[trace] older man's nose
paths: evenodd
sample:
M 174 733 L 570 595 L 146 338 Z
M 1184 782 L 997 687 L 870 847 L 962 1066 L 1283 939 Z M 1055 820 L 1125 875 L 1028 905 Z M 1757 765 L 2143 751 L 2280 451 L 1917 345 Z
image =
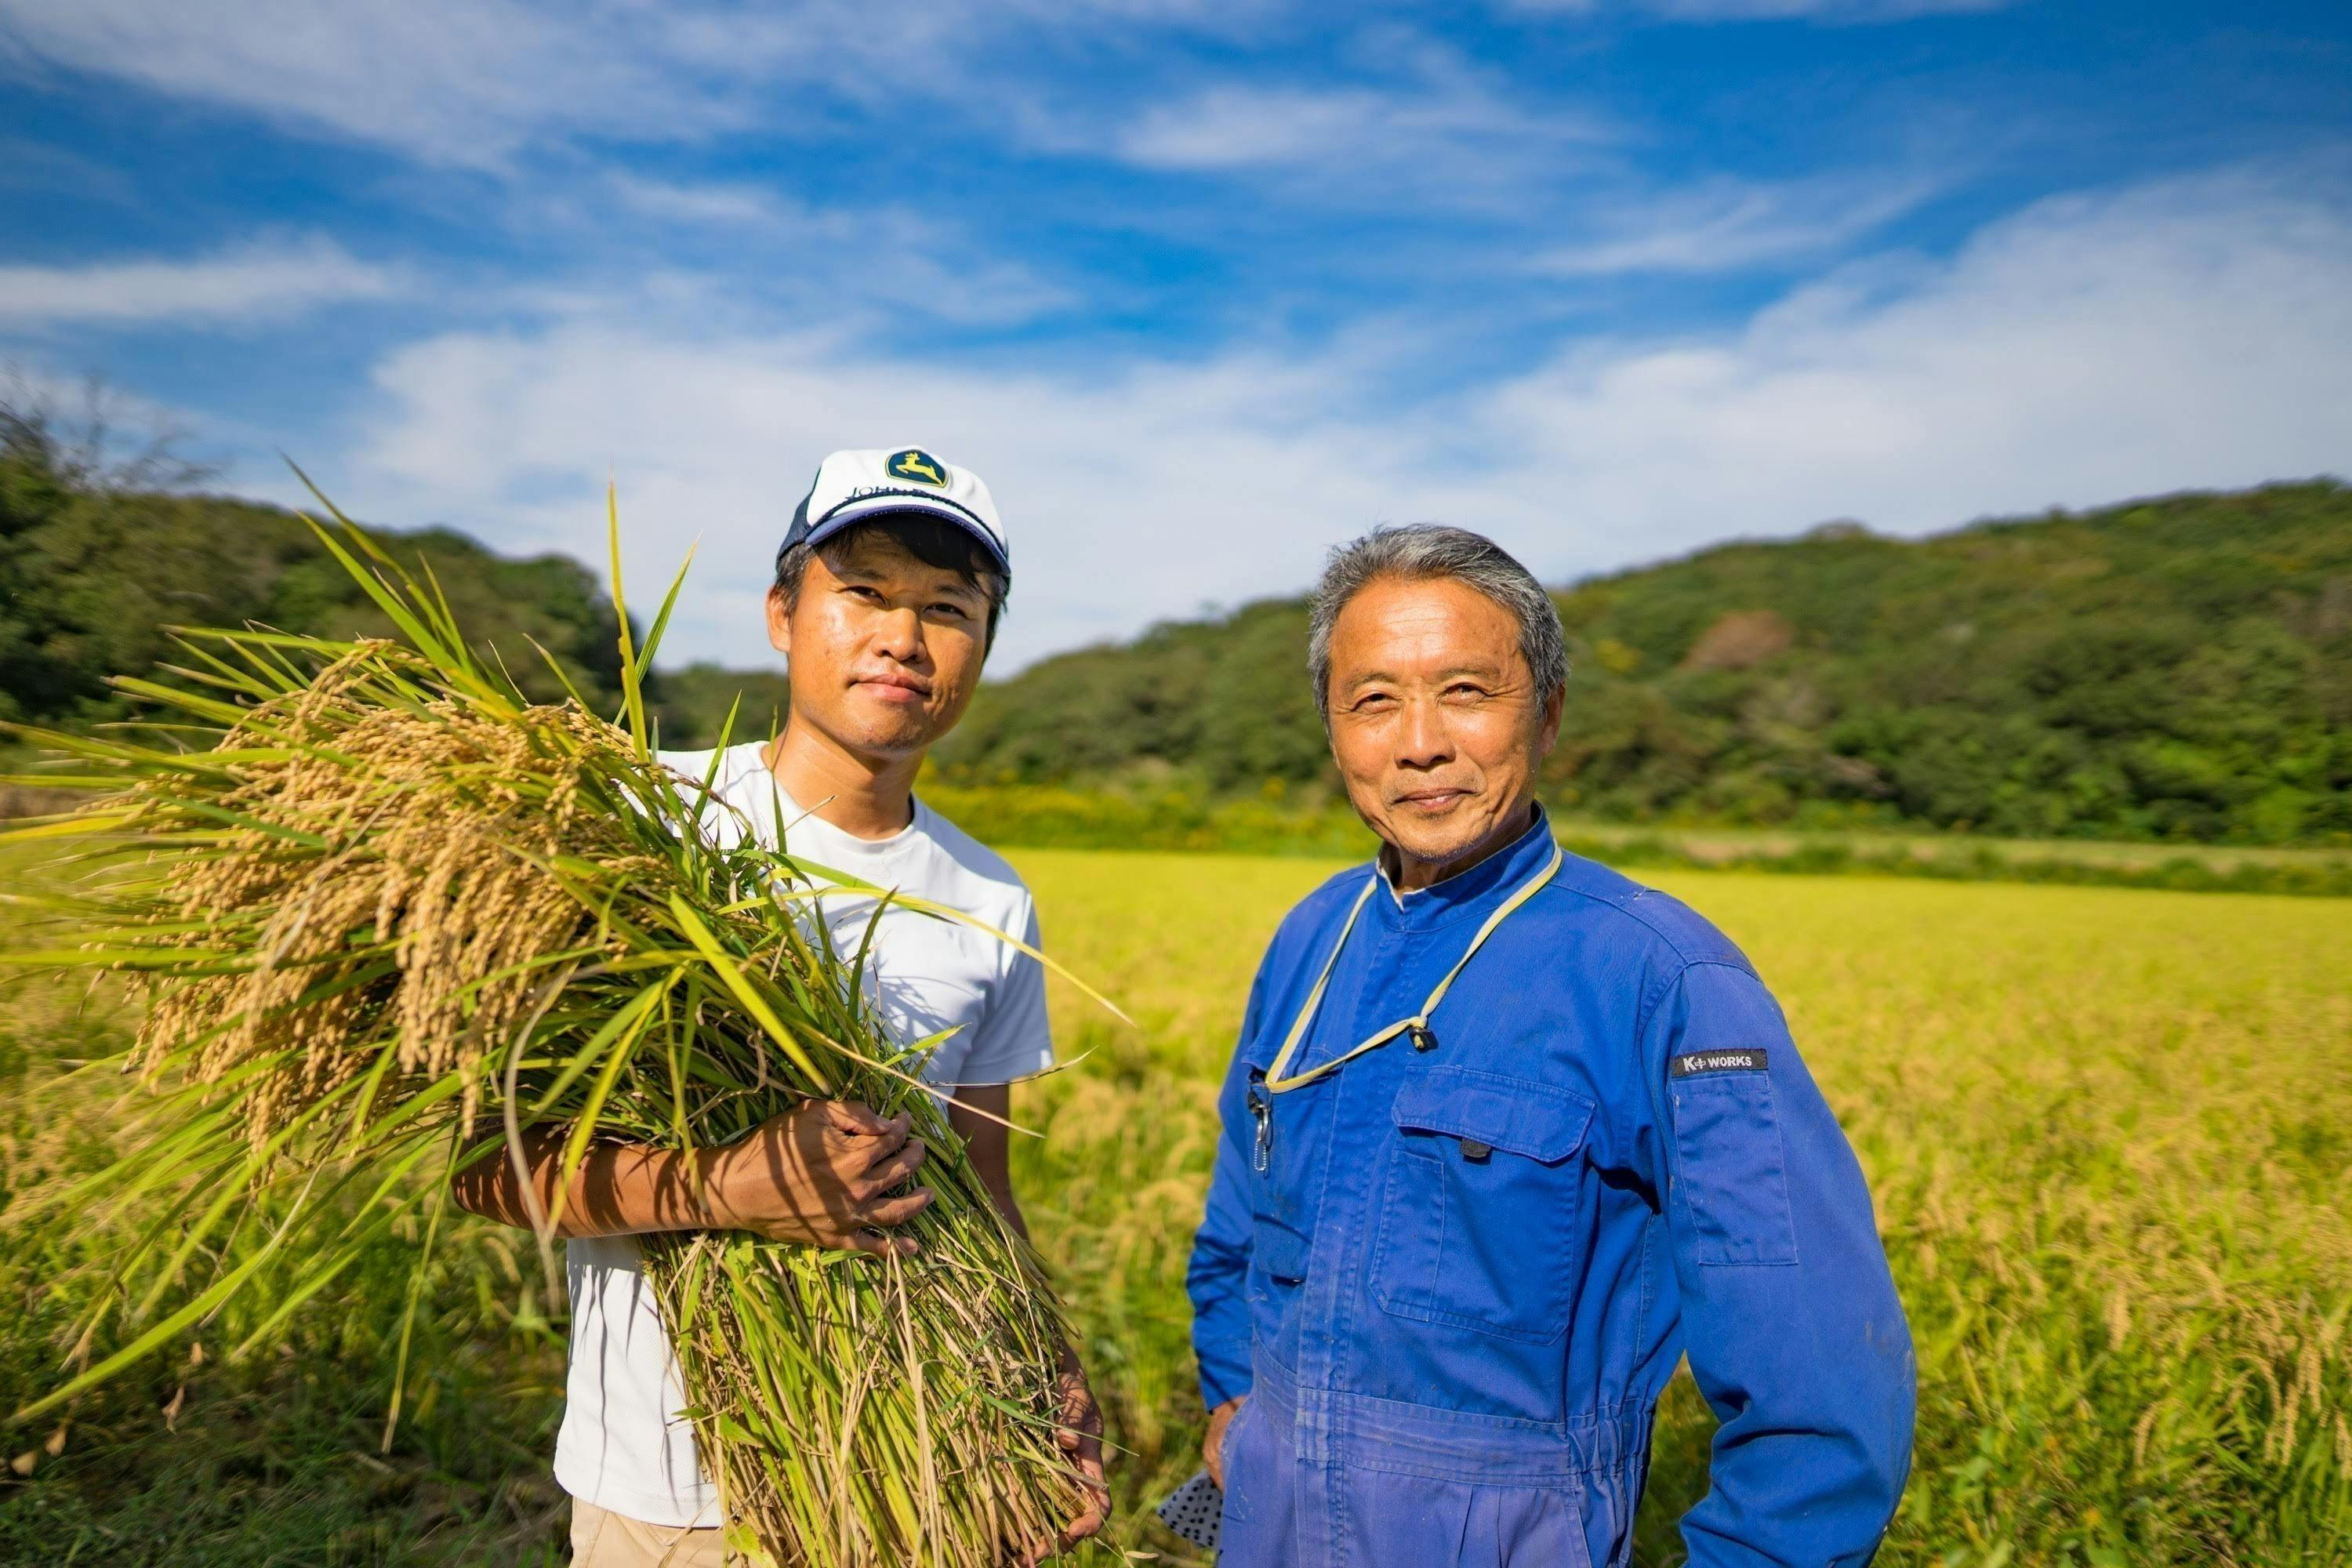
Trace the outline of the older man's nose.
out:
M 1406 704 L 1398 736 L 1396 760 L 1400 765 L 1426 768 L 1452 760 L 1454 748 L 1438 703 L 1418 700 Z

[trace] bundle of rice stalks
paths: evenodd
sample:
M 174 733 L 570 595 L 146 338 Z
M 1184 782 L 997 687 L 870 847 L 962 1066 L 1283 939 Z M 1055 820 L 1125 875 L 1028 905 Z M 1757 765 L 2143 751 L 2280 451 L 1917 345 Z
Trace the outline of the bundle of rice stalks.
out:
M 170 1342 L 215 1312 L 273 1255 L 299 1264 L 241 1351 L 249 1351 L 396 1224 L 423 1231 L 417 1279 L 443 1221 L 452 1173 L 477 1160 L 518 1157 L 531 1129 L 562 1128 L 567 1177 L 600 1138 L 714 1150 L 810 1097 L 854 1099 L 914 1118 L 936 1200 L 908 1226 L 911 1258 L 835 1254 L 729 1231 L 646 1237 L 646 1270 L 677 1350 L 699 1453 L 721 1489 L 730 1552 L 757 1563 L 989 1565 L 1051 1539 L 1084 1500 L 1056 1434 L 1055 1371 L 1066 1327 L 1034 1257 L 991 1205 L 917 1071 L 931 1041 L 892 1041 L 868 1006 L 858 953 L 837 952 L 811 905 L 860 884 L 698 826 L 709 786 L 661 768 L 650 750 L 641 680 L 677 588 L 639 648 L 622 613 L 624 722 L 606 722 L 578 700 L 539 705 L 470 652 L 436 584 L 409 577 L 348 521 L 322 539 L 407 639 L 341 642 L 256 630 L 184 634 L 175 683 L 122 680 L 173 720 L 105 736 L 37 735 L 82 760 L 74 784 L 105 792 L 89 806 L 5 837 L 70 837 L 87 871 L 54 911 L 67 925 L 57 944 L 10 962 L 131 976 L 151 1002 L 124 1068 L 141 1080 L 125 1157 L 61 1201 L 109 1201 L 145 1226 L 106 1300 L 129 1319 L 128 1342 L 19 1414 L 36 1415 Z M 226 1247 L 262 1226 L 265 1247 Z

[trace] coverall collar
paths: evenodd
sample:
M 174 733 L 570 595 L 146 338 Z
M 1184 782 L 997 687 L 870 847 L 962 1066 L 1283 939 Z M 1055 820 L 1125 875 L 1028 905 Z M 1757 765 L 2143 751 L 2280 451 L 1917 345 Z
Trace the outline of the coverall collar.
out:
M 1485 913 L 1494 903 L 1541 870 L 1552 853 L 1552 837 L 1547 815 L 1538 802 L 1534 807 L 1532 822 L 1517 838 L 1465 870 L 1424 889 L 1399 895 L 1386 871 L 1384 854 L 1374 862 L 1381 891 L 1370 900 L 1369 917 L 1389 931 L 1428 931 L 1468 915 Z

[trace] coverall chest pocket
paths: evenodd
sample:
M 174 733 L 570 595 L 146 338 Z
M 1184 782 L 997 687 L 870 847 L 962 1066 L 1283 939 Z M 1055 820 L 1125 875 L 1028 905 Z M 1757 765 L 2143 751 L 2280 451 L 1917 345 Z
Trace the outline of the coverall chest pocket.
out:
M 1559 1086 L 1462 1067 L 1439 1067 L 1417 1074 L 1395 1096 L 1371 1271 L 1374 1298 L 1390 1313 L 1533 1342 L 1550 1342 L 1566 1328 L 1580 1218 L 1582 1162 L 1579 1159 L 1594 1108 L 1591 1100 Z
M 1294 1287 L 1305 1279 L 1312 1231 L 1307 1203 L 1306 1140 L 1302 1135 L 1307 1106 L 1298 1093 L 1276 1098 L 1265 1088 L 1265 1068 L 1248 1067 L 1247 1104 L 1252 1117 L 1249 1190 L 1253 1220 L 1251 1259 L 1254 1285 L 1267 1283 L 1279 1287 Z

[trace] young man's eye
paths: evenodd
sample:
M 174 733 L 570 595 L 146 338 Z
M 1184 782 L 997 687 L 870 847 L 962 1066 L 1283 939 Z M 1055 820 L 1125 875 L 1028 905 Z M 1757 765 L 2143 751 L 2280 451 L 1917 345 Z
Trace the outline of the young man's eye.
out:
M 965 606 L 952 602 L 935 602 L 929 607 L 932 614 L 948 616 L 961 619 L 972 619 L 971 612 Z

